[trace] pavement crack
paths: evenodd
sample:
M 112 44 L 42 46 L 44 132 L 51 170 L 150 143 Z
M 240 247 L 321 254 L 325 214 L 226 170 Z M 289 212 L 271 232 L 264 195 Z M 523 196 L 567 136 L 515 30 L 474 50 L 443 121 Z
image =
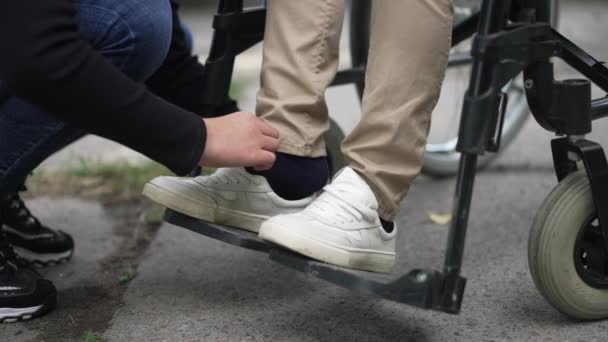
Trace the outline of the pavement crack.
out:
M 31 321 L 29 328 L 41 331 L 38 337 L 39 341 L 52 341 L 81 340 L 83 336 L 88 330 L 101 337 L 109 326 L 114 314 L 123 304 L 123 296 L 132 280 L 137 277 L 137 269 L 151 243 L 155 238 L 160 227 L 159 223 L 152 224 L 145 221 L 142 214 L 150 204 L 140 200 L 132 201 L 108 204 L 104 206 L 108 215 L 115 219 L 115 223 L 112 233 L 120 242 L 113 252 L 97 262 L 100 272 L 96 279 L 77 284 L 68 288 L 59 289 L 58 307 L 55 311 L 40 320 Z

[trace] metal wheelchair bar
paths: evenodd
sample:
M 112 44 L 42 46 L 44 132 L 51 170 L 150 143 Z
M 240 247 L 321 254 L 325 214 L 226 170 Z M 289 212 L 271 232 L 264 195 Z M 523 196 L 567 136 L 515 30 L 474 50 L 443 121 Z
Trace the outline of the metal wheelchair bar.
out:
M 567 63 L 588 78 L 603 90 L 608 92 L 608 69 L 604 64 L 604 63 L 597 60 L 579 47 L 566 38 L 554 29 L 553 28 L 552 33 L 555 38 L 559 40 L 559 49 L 557 52 L 557 56 L 563 59 Z
M 606 117 L 608 117 L 608 96 L 603 98 L 594 100 L 591 105 L 592 119 L 594 120 Z
M 457 286 L 460 275 L 466 234 L 476 172 L 478 153 L 472 150 L 464 151 L 459 149 L 462 154 L 457 180 L 452 220 L 449 231 L 444 266 L 445 283 L 442 292 L 442 302 L 445 306 L 456 299 L 458 295 Z M 509 10 L 510 3 L 502 0 L 483 0 L 477 34 L 481 36 L 486 36 L 499 31 L 504 26 L 505 11 Z M 475 57 L 467 96 L 471 98 L 478 97 L 487 92 L 492 86 L 493 65 L 485 63 L 482 57 Z M 462 125 L 467 116 L 474 115 L 475 107 L 464 105 L 463 110 L 463 118 L 461 122 L 460 137 L 464 134 L 482 134 L 479 132 L 471 132 L 466 125 Z M 493 115 L 491 112 L 484 115 Z

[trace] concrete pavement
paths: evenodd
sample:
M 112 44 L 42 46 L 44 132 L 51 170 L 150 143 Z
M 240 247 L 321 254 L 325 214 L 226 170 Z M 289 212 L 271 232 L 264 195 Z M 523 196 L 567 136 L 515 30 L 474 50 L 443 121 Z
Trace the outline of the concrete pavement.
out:
M 125 224 L 117 213 L 105 210 L 96 203 L 71 200 L 38 199 L 32 203 L 33 209 L 48 223 L 73 233 L 79 245 L 73 262 L 44 272 L 57 286 L 61 294 L 59 308 L 48 316 L 34 321 L 0 327 L 1 340 L 18 341 L 78 339 L 84 330 L 91 329 L 101 334 L 103 340 L 114 341 L 475 341 L 602 341 L 606 335 L 608 322 L 578 323 L 567 319 L 550 307 L 535 289 L 528 272 L 526 254 L 527 232 L 536 209 L 555 182 L 549 169 L 534 166 L 526 169 L 491 169 L 479 175 L 476 195 L 473 205 L 463 272 L 468 282 L 462 313 L 456 316 L 420 310 L 366 296 L 361 296 L 285 268 L 268 260 L 265 255 L 221 243 L 169 225 L 163 226 L 142 255 L 129 257 L 138 267 L 138 274 L 128 286 L 120 285 L 115 267 L 124 267 L 121 256 L 130 254 L 124 243 L 132 234 L 126 233 L 132 225 Z M 414 187 L 398 221 L 400 229 L 396 275 L 417 267 L 440 267 L 447 227 L 430 223 L 425 212 L 450 210 L 453 181 L 421 177 Z
M 103 207 L 99 203 L 74 199 L 39 198 L 30 203 L 44 221 L 74 234 L 77 242 L 77 253 L 70 263 L 43 272 L 55 282 L 61 294 L 59 308 L 46 317 L 26 323 L 0 326 L 0 341 L 79 340 L 85 330 L 91 329 L 107 341 L 572 341 L 606 341 L 608 333 L 608 321 L 582 323 L 567 319 L 547 304 L 535 288 L 527 268 L 527 235 L 536 209 L 556 183 L 548 149 L 551 136 L 530 120 L 519 137 L 490 168 L 480 173 L 477 180 L 466 247 L 463 273 L 468 282 L 461 315 L 455 316 L 421 310 L 353 293 L 272 263 L 265 255 L 224 244 L 169 225 L 163 225 L 158 231 L 141 226 L 115 207 Z M 448 227 L 430 223 L 426 211 L 448 212 L 451 208 L 454 180 L 419 177 L 403 207 L 398 222 L 400 229 L 396 275 L 417 267 L 441 267 Z M 565 1 L 561 25 L 565 33 L 598 56 L 607 56 L 608 6 L 599 1 Z M 358 108 L 352 88 L 330 90 L 330 105 L 346 128 L 356 122 Z M 607 147 L 606 122 L 596 122 L 592 137 Z M 136 265 L 138 274 L 127 285 L 118 279 Z M 244 95 L 244 105 L 251 108 L 255 87 L 253 83 Z M 567 68 L 561 67 L 561 75 L 572 74 Z

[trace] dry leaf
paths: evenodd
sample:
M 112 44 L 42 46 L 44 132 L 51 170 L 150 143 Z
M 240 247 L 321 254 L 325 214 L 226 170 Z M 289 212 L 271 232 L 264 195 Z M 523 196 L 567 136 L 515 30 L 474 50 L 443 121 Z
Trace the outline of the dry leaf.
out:
M 452 215 L 450 214 L 440 214 L 432 211 L 428 211 L 427 214 L 429 218 L 433 223 L 442 225 L 446 225 L 450 223 L 452 219 Z

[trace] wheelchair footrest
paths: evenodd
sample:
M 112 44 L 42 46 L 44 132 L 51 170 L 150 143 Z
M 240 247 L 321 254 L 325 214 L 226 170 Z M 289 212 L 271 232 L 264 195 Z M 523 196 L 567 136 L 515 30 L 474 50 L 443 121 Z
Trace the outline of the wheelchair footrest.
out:
M 239 229 L 211 224 L 200 220 L 177 212 L 170 209 L 166 209 L 164 220 L 169 223 L 209 237 L 218 240 L 237 246 L 267 253 L 275 247 L 259 238 L 257 234 Z
M 271 260 L 298 271 L 310 274 L 318 278 L 334 284 L 357 292 L 379 296 L 386 299 L 427 309 L 431 309 L 455 314 L 459 312 L 466 279 L 458 277 L 448 282 L 445 274 L 437 271 L 427 270 L 414 270 L 400 277 L 370 272 L 351 270 L 316 261 L 294 253 L 272 244 L 259 239 L 256 234 L 233 228 L 211 224 L 168 209 L 165 214 L 165 221 L 172 224 L 221 241 L 241 247 L 268 253 Z
M 454 302 L 446 303 L 442 302 L 445 279 L 444 275 L 440 272 L 429 270 L 413 270 L 397 279 L 393 276 L 370 272 L 351 270 L 316 261 L 281 249 L 271 249 L 270 254 L 270 259 L 301 272 L 307 273 L 326 281 L 359 293 L 375 295 L 389 300 L 422 308 L 429 309 L 455 314 L 459 312 L 465 282 L 464 278 L 458 279 L 459 286 L 456 291 L 456 295 L 450 297 Z

